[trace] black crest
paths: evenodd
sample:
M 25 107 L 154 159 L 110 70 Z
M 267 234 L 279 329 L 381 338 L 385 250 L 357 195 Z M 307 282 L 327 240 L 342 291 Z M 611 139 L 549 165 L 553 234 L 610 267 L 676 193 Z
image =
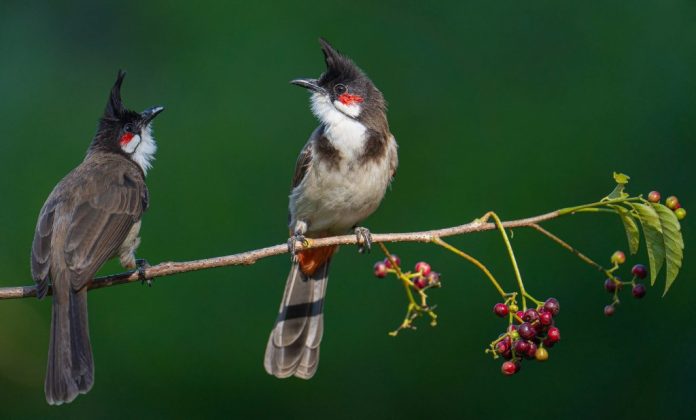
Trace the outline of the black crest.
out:
M 119 120 L 126 111 L 121 98 L 121 87 L 126 74 L 123 70 L 119 70 L 118 73 L 117 78 L 112 88 L 104 113 L 104 119 L 113 120 Z
M 349 58 L 338 52 L 330 43 L 321 37 L 319 40 L 325 59 L 327 69 L 320 79 L 320 84 L 325 85 L 337 80 L 345 81 L 348 80 L 357 80 L 365 77 L 365 76 L 361 69 Z

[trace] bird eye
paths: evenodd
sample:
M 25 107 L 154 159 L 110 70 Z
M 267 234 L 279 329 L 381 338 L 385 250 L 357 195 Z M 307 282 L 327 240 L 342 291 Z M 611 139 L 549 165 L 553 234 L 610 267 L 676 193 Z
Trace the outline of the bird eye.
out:
M 125 125 L 124 128 L 125 131 L 128 132 L 132 133 L 133 131 L 133 125 L 129 123 Z
M 347 90 L 346 86 L 342 84 L 336 84 L 334 88 L 334 92 L 339 95 L 340 95 L 346 92 Z

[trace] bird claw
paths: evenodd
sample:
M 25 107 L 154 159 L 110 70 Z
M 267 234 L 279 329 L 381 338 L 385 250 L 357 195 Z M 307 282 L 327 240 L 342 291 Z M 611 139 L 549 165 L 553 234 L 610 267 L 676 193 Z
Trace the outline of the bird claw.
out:
M 305 247 L 309 246 L 309 241 L 304 235 L 300 233 L 296 233 L 296 234 L 290 237 L 287 242 L 288 246 L 288 251 L 291 255 L 291 259 L 293 262 L 297 262 L 297 243 L 299 242 Z
M 366 253 L 364 252 L 370 253 L 372 244 L 372 236 L 369 229 L 364 227 L 359 227 L 355 227 L 355 233 L 357 241 L 358 247 L 358 252 L 361 253 Z
M 152 267 L 146 259 L 136 259 L 136 267 L 138 274 L 139 279 L 141 280 L 141 284 L 147 284 L 150 288 L 152 285 L 152 280 L 147 277 L 146 269 Z

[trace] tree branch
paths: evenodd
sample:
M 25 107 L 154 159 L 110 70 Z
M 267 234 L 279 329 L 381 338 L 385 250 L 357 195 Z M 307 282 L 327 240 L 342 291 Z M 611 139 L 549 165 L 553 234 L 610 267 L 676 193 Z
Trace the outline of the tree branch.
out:
M 146 269 L 145 278 L 150 279 L 188 272 L 235 265 L 250 265 L 263 258 L 288 253 L 288 244 L 282 244 L 232 255 L 185 262 L 164 262 Z M 496 224 L 477 221 L 457 226 L 428 231 L 401 233 L 376 234 L 372 235 L 373 243 L 398 242 L 419 242 L 426 243 L 431 242 L 436 238 L 452 236 L 496 229 Z M 137 270 L 96 278 L 87 286 L 91 290 L 142 280 Z M 316 239 L 310 239 L 307 245 L 297 243 L 298 250 L 336 245 L 344 245 L 355 244 L 359 241 L 355 235 L 345 235 Z M 560 211 L 555 211 L 540 215 L 523 219 L 502 222 L 503 227 L 509 228 L 533 226 L 538 223 L 553 219 L 568 213 Z M 36 286 L 18 286 L 0 288 L 0 300 L 32 297 L 36 296 Z

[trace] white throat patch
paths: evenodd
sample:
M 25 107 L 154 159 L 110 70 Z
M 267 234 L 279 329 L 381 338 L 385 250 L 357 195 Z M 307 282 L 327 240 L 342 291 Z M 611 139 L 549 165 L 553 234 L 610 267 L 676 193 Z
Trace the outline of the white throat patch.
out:
M 140 134 L 134 136 L 127 144 L 122 147 L 123 150 L 130 155 L 131 159 L 139 165 L 146 175 L 148 171 L 152 166 L 152 162 L 157 148 L 156 142 L 152 136 L 151 124 L 147 124 L 149 125 L 142 129 Z
M 333 146 L 341 152 L 343 156 L 349 159 L 355 159 L 363 152 L 364 136 L 366 128 L 362 123 L 350 117 L 349 115 L 356 116 L 360 113 L 360 105 L 356 104 L 348 106 L 338 101 L 331 102 L 328 96 L 314 92 L 311 97 L 311 107 L 313 112 L 320 121 L 324 124 L 325 128 L 324 134 L 331 142 Z

